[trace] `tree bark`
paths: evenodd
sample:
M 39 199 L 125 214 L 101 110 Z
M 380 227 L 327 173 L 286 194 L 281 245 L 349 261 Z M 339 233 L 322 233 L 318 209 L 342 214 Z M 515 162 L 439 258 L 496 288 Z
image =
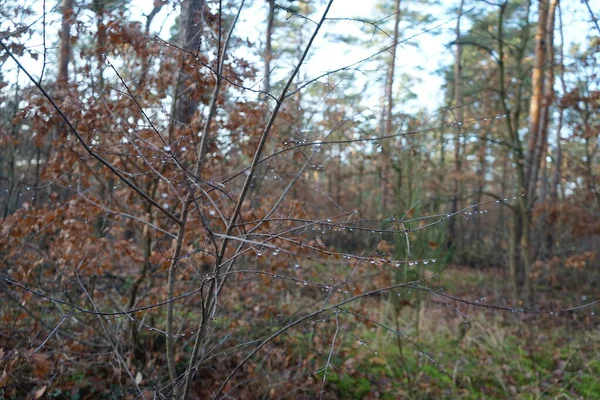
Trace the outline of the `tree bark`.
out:
M 559 112 L 559 116 L 556 134 L 556 153 L 554 163 L 555 165 L 550 197 L 553 204 L 559 203 L 559 189 L 561 177 L 562 151 L 562 141 L 561 132 L 564 116 L 564 109 L 560 107 Z M 565 74 L 564 57 L 564 41 L 563 28 L 561 14 L 559 8 L 559 31 L 561 40 L 561 44 L 559 48 L 559 59 L 558 64 L 560 72 L 559 77 L 562 93 L 567 93 L 566 84 L 564 74 Z
M 263 97 L 266 108 L 268 105 L 269 94 L 271 90 L 271 81 L 270 77 L 271 71 L 271 62 L 273 58 L 272 44 L 272 40 L 275 18 L 275 4 L 274 0 L 266 0 L 268 5 L 267 25 L 265 32 L 265 47 L 263 51 L 264 74 L 263 89 L 265 93 Z M 260 176 L 256 176 L 252 183 L 249 196 L 251 199 L 251 205 L 254 210 L 260 207 L 260 197 L 253 194 L 258 193 L 264 180 Z M 261 175 L 267 171 L 267 165 L 263 165 L 259 167 L 261 171 Z M 265 114 L 265 124 L 268 120 L 268 114 Z
M 450 209 L 450 214 L 456 213 L 458 209 L 458 205 L 460 186 L 459 176 L 462 170 L 461 155 L 461 138 L 463 117 L 462 94 L 462 67 L 461 63 L 462 53 L 462 47 L 460 43 L 461 35 L 461 31 L 460 24 L 462 12 L 464 5 L 464 0 L 461 0 L 459 5 L 457 22 L 455 30 L 456 38 L 454 73 L 454 115 L 456 122 L 456 130 L 454 144 L 454 170 L 455 176 L 453 180 L 452 192 L 452 199 Z M 457 222 L 457 218 L 450 218 L 446 243 L 447 248 L 450 248 L 456 244 L 457 231 L 456 226 Z
M 394 9 L 395 15 L 393 39 L 393 45 L 390 51 L 390 61 L 387 72 L 384 90 L 385 106 L 384 112 L 382 116 L 382 128 L 383 126 L 382 136 L 388 136 L 392 134 L 393 126 L 393 109 L 394 105 L 393 90 L 395 71 L 397 49 L 397 45 L 399 37 L 399 25 L 401 17 L 400 9 L 401 5 L 401 0 L 396 0 Z M 381 143 L 382 148 L 381 167 L 381 181 L 382 189 L 381 210 L 382 214 L 386 214 L 388 207 L 388 198 L 390 197 L 389 188 L 389 156 L 390 150 L 385 139 Z
M 190 123 L 191 119 L 199 104 L 199 100 L 191 92 L 192 82 L 185 75 L 185 65 L 188 55 L 183 52 L 180 56 L 180 66 L 178 72 L 171 113 L 172 121 L 169 131 L 169 140 L 173 140 L 173 135 L 175 124 L 184 126 Z M 181 7 L 179 39 L 179 46 L 185 50 L 193 52 L 199 50 L 200 47 L 203 27 L 203 20 L 202 15 L 205 4 L 205 0 L 183 0 Z
M 535 63 L 532 75 L 532 94 L 530 102 L 529 123 L 529 136 L 527 150 L 527 192 L 529 208 L 532 208 L 535 201 L 536 188 L 539 177 L 539 171 L 542 160 L 546 153 L 549 121 L 549 109 L 554 100 L 554 75 L 553 71 L 554 53 L 553 47 L 554 17 L 558 0 L 554 0 L 549 4 L 549 0 L 539 0 L 539 18 L 536 31 L 536 40 Z
M 271 82 L 270 78 L 271 70 L 271 61 L 273 57 L 272 48 L 272 36 L 274 24 L 275 10 L 275 4 L 274 0 L 267 0 L 268 6 L 268 12 L 265 43 L 265 47 L 263 56 L 264 62 L 264 84 L 263 88 L 266 93 L 269 93 L 271 89 Z M 269 98 L 265 94 L 265 99 Z
M 529 303 L 533 302 L 533 293 L 531 281 L 529 276 L 533 259 L 532 237 L 531 233 L 533 221 L 533 208 L 535 204 L 537 195 L 536 190 L 539 177 L 539 171 L 547 146 L 547 140 L 549 117 L 549 108 L 553 101 L 554 93 L 553 82 L 554 78 L 552 66 L 553 56 L 553 43 L 554 15 L 558 0 L 552 0 L 551 4 L 546 0 L 539 0 L 539 15 L 536 32 L 536 40 L 535 63 L 532 75 L 532 94 L 530 102 L 529 123 L 529 134 L 526 161 L 526 179 L 524 187 L 526 196 L 525 201 L 520 201 L 521 221 L 521 260 L 524 273 L 524 281 L 525 285 L 522 298 Z
M 68 72 L 68 67 L 71 56 L 71 38 L 70 31 L 73 20 L 73 4 L 74 0 L 62 0 L 61 6 L 62 16 L 61 27 L 59 37 L 60 37 L 59 44 L 59 53 L 57 82 L 59 88 L 63 88 L 67 84 L 69 79 Z

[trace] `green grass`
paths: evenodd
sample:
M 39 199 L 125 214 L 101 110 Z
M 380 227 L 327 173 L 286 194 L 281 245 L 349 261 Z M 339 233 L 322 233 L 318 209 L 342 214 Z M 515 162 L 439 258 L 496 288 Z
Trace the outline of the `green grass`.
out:
M 371 398 L 375 392 L 382 398 L 433 399 L 585 399 L 600 398 L 600 333 L 588 324 L 576 323 L 565 313 L 558 317 L 549 315 L 528 315 L 461 306 L 461 311 L 466 317 L 457 312 L 454 308 L 428 297 L 417 310 L 414 303 L 397 313 L 395 306 L 386 307 L 373 300 L 373 318 L 387 326 L 395 326 L 394 318 L 399 318 L 399 324 L 423 351 L 419 350 L 403 339 L 401 349 L 395 335 L 383 328 L 356 324 L 351 336 L 340 333 L 341 341 L 337 351 L 344 356 L 333 359 L 335 374 L 328 375 L 328 388 L 340 399 L 354 399 Z M 486 280 L 483 271 L 470 281 L 458 273 L 451 282 L 440 280 L 439 285 L 449 292 L 469 291 Z M 369 347 L 356 345 L 356 336 L 369 343 Z M 357 360 L 349 366 L 343 363 L 349 358 Z
M 351 373 L 332 374 L 327 378 L 331 388 L 335 389 L 339 399 L 360 399 L 372 392 L 386 393 L 391 398 L 434 399 L 503 399 L 507 398 L 530 399 L 559 398 L 600 398 L 600 383 L 599 379 L 600 360 L 589 361 L 577 354 L 578 349 L 565 350 L 554 346 L 564 338 L 565 331 L 557 330 L 541 347 L 526 343 L 528 338 L 517 335 L 518 329 L 511 328 L 502 342 L 484 341 L 458 344 L 453 340 L 449 340 L 449 332 L 442 331 L 425 334 L 420 343 L 440 365 L 424 359 L 423 354 L 413 348 L 405 348 L 403 352 L 405 363 L 399 362 L 399 350 L 389 347 L 363 358 Z M 583 335 L 575 334 L 572 340 L 594 346 L 597 355 L 600 337 L 596 338 L 595 343 L 587 342 Z M 507 329 L 496 325 L 493 329 Z M 354 349 L 360 353 L 363 349 Z M 382 358 L 379 353 L 386 353 Z

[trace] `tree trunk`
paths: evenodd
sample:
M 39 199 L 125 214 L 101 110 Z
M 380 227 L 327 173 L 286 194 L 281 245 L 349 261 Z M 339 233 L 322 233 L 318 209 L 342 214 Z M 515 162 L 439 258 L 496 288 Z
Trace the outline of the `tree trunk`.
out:
M 271 70 L 271 61 L 273 57 L 272 48 L 272 36 L 274 23 L 275 11 L 275 4 L 274 0 L 267 0 L 268 6 L 268 13 L 267 22 L 265 43 L 265 47 L 263 55 L 264 63 L 264 83 L 263 90 L 267 93 L 269 93 L 271 89 L 271 82 L 270 78 Z M 269 97 L 265 95 L 265 100 Z
M 98 66 L 99 91 L 102 92 L 104 91 L 104 79 L 103 75 L 104 67 L 103 68 L 104 62 L 103 55 L 105 48 L 107 38 L 106 33 L 106 25 L 104 24 L 105 2 L 104 0 L 94 0 L 94 9 L 96 16 L 97 41 L 96 48 L 96 55 Z
M 516 89 L 516 97 L 514 101 L 514 108 L 509 107 L 509 99 L 506 86 L 506 68 L 504 62 L 505 54 L 504 29 L 504 22 L 508 1 L 500 5 L 497 24 L 498 33 L 497 38 L 499 78 L 499 96 L 505 115 L 506 128 L 509 141 L 508 150 L 516 171 L 510 171 L 515 175 L 516 185 L 522 193 L 527 191 L 527 180 L 526 157 L 519 131 L 523 90 L 523 78 L 519 82 Z M 523 239 L 524 221 L 528 221 L 527 210 L 524 197 L 519 197 L 511 209 L 512 214 L 509 237 L 509 267 L 513 284 L 513 297 L 516 304 L 523 302 L 523 293 L 526 298 L 530 298 L 529 281 L 528 282 L 530 264 L 523 260 Z M 531 1 L 527 1 L 526 18 L 522 25 L 520 46 L 516 46 L 516 60 L 515 73 L 520 77 L 524 76 L 523 64 L 529 39 L 529 16 Z M 527 241 L 525 245 L 529 248 Z
M 487 145 L 488 135 L 488 130 L 484 129 L 480 138 L 477 151 L 478 155 L 477 182 L 475 197 L 475 204 L 480 204 L 483 200 L 483 196 L 486 183 L 486 171 L 487 167 L 486 158 L 488 149 Z M 482 234 L 482 222 L 487 218 L 481 216 L 476 213 L 473 220 L 475 227 L 474 237 L 478 256 L 483 257 L 486 250 L 483 243 L 482 238 L 485 233 Z M 483 103 L 483 112 L 486 116 L 491 108 L 492 107 L 488 106 L 489 101 L 487 98 Z M 475 210 L 480 211 L 479 205 Z
M 59 88 L 61 88 L 68 83 L 69 78 L 68 73 L 68 67 L 71 56 L 71 38 L 70 31 L 73 20 L 73 0 L 62 0 L 61 6 L 62 16 L 61 27 L 59 37 L 59 48 L 58 71 L 57 80 Z
M 554 205 L 559 202 L 559 190 L 561 175 L 562 153 L 562 140 L 561 133 L 564 117 L 564 111 L 563 107 L 559 107 L 559 115 L 556 134 L 556 153 L 554 163 L 555 167 L 554 170 L 553 181 L 551 187 L 551 200 Z M 562 18 L 559 8 L 559 31 L 561 39 L 561 44 L 559 50 L 559 67 L 560 71 L 559 78 L 562 90 L 562 93 L 567 93 L 566 84 L 564 74 L 565 74 L 564 57 L 564 40 Z
M 393 46 L 390 50 L 390 61 L 387 72 L 384 91 L 385 103 L 385 109 L 382 118 L 382 125 L 383 127 L 382 136 L 388 136 L 392 134 L 393 128 L 393 109 L 394 105 L 393 92 L 393 88 L 395 72 L 397 45 L 399 37 L 399 25 L 401 17 L 400 9 L 401 5 L 401 0 L 395 0 L 395 15 L 393 39 Z M 388 209 L 388 200 L 390 196 L 389 189 L 389 170 L 390 158 L 389 160 L 390 147 L 385 139 L 381 143 L 382 148 L 381 167 L 381 183 L 382 187 L 381 210 L 382 215 L 385 215 Z
M 192 82 L 186 78 L 184 73 L 186 61 L 189 56 L 183 52 L 180 56 L 180 65 L 177 75 L 177 80 L 171 113 L 172 121 L 169 132 L 169 141 L 173 140 L 173 135 L 175 123 L 183 126 L 189 124 L 192 116 L 198 107 L 199 101 L 191 92 Z M 202 14 L 205 4 L 205 0 L 183 0 L 181 7 L 180 27 L 179 38 L 179 46 L 185 50 L 193 52 L 199 50 L 203 26 L 203 21 Z
M 512 210 L 511 219 L 512 229 L 510 231 L 508 251 L 509 249 L 509 266 L 513 287 L 515 303 L 518 302 L 521 297 L 524 286 L 524 271 L 522 267 L 521 254 L 519 247 L 521 241 L 522 229 L 522 217 L 519 209 L 516 208 Z
M 265 93 L 263 97 L 265 104 L 265 110 L 268 106 L 269 94 L 271 90 L 271 60 L 273 59 L 272 40 L 275 17 L 275 4 L 274 0 L 266 0 L 268 5 L 267 24 L 265 34 L 265 47 L 263 52 L 264 74 L 263 89 Z M 261 175 L 264 175 L 268 169 L 267 164 L 259 166 L 260 173 L 255 176 L 252 182 L 249 196 L 251 200 L 251 207 L 256 210 L 260 205 L 260 196 L 256 196 L 255 194 L 260 192 L 261 186 L 264 181 Z M 265 113 L 265 124 L 268 119 L 268 113 Z
M 531 282 L 529 277 L 532 261 L 532 239 L 531 235 L 533 208 L 535 204 L 537 195 L 536 191 L 542 159 L 546 154 L 549 117 L 549 108 L 553 101 L 554 93 L 553 83 L 554 79 L 552 65 L 554 52 L 553 47 L 554 15 L 558 0 L 552 0 L 551 4 L 546 0 L 539 0 L 539 17 L 536 32 L 536 40 L 535 63 L 532 75 L 532 94 L 530 102 L 529 121 L 529 134 L 526 159 L 526 178 L 524 186 L 526 197 L 518 202 L 522 217 L 521 250 L 521 259 L 525 276 L 522 298 L 529 303 L 533 303 L 533 294 Z
M 460 43 L 461 35 L 460 21 L 465 0 L 461 0 L 459 5 L 457 22 L 455 30 L 456 36 L 455 61 L 454 68 L 454 115 L 456 122 L 456 131 L 454 143 L 454 170 L 455 176 L 453 180 L 452 193 L 452 199 L 450 209 L 450 214 L 456 213 L 458 209 L 458 205 L 460 184 L 459 177 L 462 168 L 461 157 L 461 134 L 463 118 L 462 93 L 462 68 L 461 63 L 462 51 L 462 47 Z M 457 218 L 451 218 L 449 221 L 448 233 L 446 243 L 447 248 L 450 248 L 456 244 L 457 232 Z
M 553 70 L 554 52 L 553 47 L 554 17 L 558 0 L 553 0 L 550 5 L 547 0 L 539 0 L 539 17 L 536 34 L 535 64 L 532 75 L 532 94 L 530 102 L 529 123 L 529 136 L 527 150 L 527 202 L 531 209 L 535 201 L 536 190 L 542 158 L 546 155 L 549 118 L 549 109 L 554 100 L 554 77 Z

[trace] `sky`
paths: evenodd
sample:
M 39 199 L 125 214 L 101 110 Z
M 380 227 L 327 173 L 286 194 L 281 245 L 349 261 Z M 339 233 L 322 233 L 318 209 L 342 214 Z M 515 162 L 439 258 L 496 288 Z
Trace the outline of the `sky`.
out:
M 400 45 L 397 49 L 396 76 L 407 73 L 413 78 L 410 82 L 410 90 L 417 95 L 417 99 L 404 106 L 403 112 L 416 112 L 420 107 L 432 111 L 442 105 L 444 98 L 442 87 L 444 80 L 438 71 L 440 67 L 452 65 L 454 48 L 448 44 L 454 39 L 456 22 L 455 15 L 448 15 L 446 8 L 451 4 L 458 6 L 459 0 L 444 0 L 437 5 L 422 7 L 421 11 L 435 16 L 433 20 L 414 29 L 408 29 L 406 17 L 402 20 L 400 29 L 402 38 L 415 36 L 408 42 L 412 45 Z M 346 45 L 328 40 L 328 34 L 345 35 L 365 38 L 365 24 L 355 21 L 329 21 L 323 27 L 301 77 L 307 79 L 318 76 L 325 72 L 350 65 L 367 57 L 378 51 L 385 45 L 391 44 L 391 39 L 382 42 L 381 37 L 374 39 L 371 46 Z M 586 34 L 591 28 L 588 11 L 580 0 L 562 0 L 563 22 L 567 28 L 564 33 L 568 48 L 572 43 L 584 43 Z M 266 1 L 257 0 L 251 7 L 246 6 L 241 15 L 236 35 L 259 45 L 264 35 L 265 24 L 267 13 Z M 376 11 L 376 6 L 381 0 L 335 0 L 328 14 L 328 18 L 357 18 L 371 20 L 377 20 L 382 17 L 381 12 Z M 353 88 L 367 88 L 373 91 L 374 96 L 381 96 L 381 82 L 375 83 L 370 82 L 375 74 L 381 79 L 386 75 L 384 71 L 376 72 L 372 71 L 374 65 L 362 64 L 369 73 L 356 75 L 356 81 L 352 84 Z M 164 7 L 153 23 L 152 30 L 164 38 L 168 37 L 168 31 L 177 13 Z M 149 0 L 132 0 L 132 12 L 142 15 L 150 12 L 152 5 Z M 467 1 L 466 9 L 490 9 L 489 2 L 479 1 Z M 461 27 L 463 33 L 470 28 L 468 18 L 462 18 Z M 274 72 L 275 78 L 283 79 L 289 74 L 289 70 Z M 419 2 L 404 0 L 401 7 L 414 7 Z M 247 59 L 260 63 L 260 59 L 256 55 L 244 54 Z M 321 0 L 319 9 L 312 18 L 317 19 L 326 2 Z M 387 24 L 390 35 L 393 14 Z M 372 99 L 374 103 L 382 100 Z
M 410 88 L 417 95 L 417 99 L 402 112 L 417 111 L 413 108 L 425 107 L 432 110 L 438 107 L 443 100 L 442 84 L 444 80 L 437 71 L 442 65 L 452 65 L 454 48 L 448 45 L 453 39 L 456 20 L 442 8 L 448 7 L 448 2 L 444 0 L 443 6 L 431 6 L 422 10 L 436 16 L 434 20 L 415 29 L 408 29 L 406 19 L 401 28 L 402 37 L 418 35 L 410 40 L 410 44 L 418 44 L 418 48 L 411 45 L 399 45 L 397 50 L 396 76 L 405 73 L 411 75 Z M 391 39 L 379 37 L 369 42 L 365 34 L 365 24 L 355 21 L 328 21 L 323 27 L 302 73 L 301 79 L 309 79 L 328 71 L 350 65 L 365 58 L 378 51 L 384 46 L 391 43 Z M 261 46 L 264 33 L 267 9 L 263 0 L 247 1 L 252 5 L 244 7 L 235 35 Z M 582 42 L 592 27 L 587 9 L 579 0 L 562 0 L 566 41 L 570 43 Z M 381 11 L 376 15 L 375 6 L 379 0 L 335 0 L 329 13 L 328 18 L 350 18 L 381 19 Z M 368 73 L 356 75 L 356 81 L 348 84 L 349 90 L 365 87 L 380 96 L 384 71 L 373 71 L 375 65 L 364 64 Z M 169 30 L 180 10 L 167 6 L 156 16 L 150 31 L 165 39 L 170 38 Z M 154 5 L 151 0 L 131 0 L 130 11 L 134 19 L 145 21 L 144 15 L 148 14 Z M 355 36 L 367 40 L 365 46 L 347 45 L 329 40 L 330 34 Z M 58 13 L 48 13 L 48 22 L 56 21 L 48 26 L 48 43 L 56 42 Z M 37 61 L 23 56 L 24 65 L 35 75 L 41 71 L 41 58 Z M 32 1 L 37 15 L 30 17 L 38 20 L 42 14 L 42 1 Z M 289 71 L 281 68 L 274 72 L 275 79 L 288 77 Z M 26 45 L 40 48 L 42 41 L 38 34 Z M 248 52 L 243 56 L 251 61 L 261 63 L 256 53 Z M 468 1 L 477 8 L 490 8 L 484 1 Z M 0 21 L 0 30 L 7 29 L 11 20 Z M 413 7 L 418 2 L 405 0 L 402 4 Z M 463 32 L 469 27 L 467 19 L 462 19 Z M 57 2 L 47 2 L 47 8 L 54 6 Z M 388 27 L 391 27 L 393 16 L 389 16 Z M 373 76 L 377 76 L 380 82 L 373 82 Z M 318 11 L 313 18 L 319 18 Z M 421 32 L 430 28 L 430 32 Z
M 448 36 L 436 36 L 425 32 L 410 42 L 420 44 L 421 50 L 416 50 L 413 46 L 398 45 L 396 74 L 409 73 L 416 78 L 412 83 L 412 90 L 418 94 L 418 103 L 434 107 L 440 104 L 442 79 L 435 71 L 441 63 L 450 63 L 452 59 L 451 49 L 447 49 L 446 44 L 452 39 Z M 326 72 L 350 65 L 367 57 L 380 50 L 382 46 L 391 44 L 391 38 L 381 43 L 381 38 L 370 47 L 351 46 L 332 42 L 326 38 L 329 34 L 344 35 L 352 35 L 364 38 L 364 23 L 353 21 L 330 21 L 323 26 L 303 72 L 303 77 L 310 79 Z M 246 7 L 241 15 L 235 35 L 260 45 L 264 33 L 267 9 L 260 0 L 250 7 Z M 328 14 L 328 18 L 346 18 L 379 19 L 383 16 L 373 14 L 377 0 L 335 0 Z M 164 8 L 153 23 L 151 29 L 164 38 L 168 37 L 168 30 L 177 14 Z M 151 2 L 146 0 L 132 0 L 132 12 L 141 15 L 148 14 L 152 8 Z M 454 28 L 455 22 L 450 16 L 423 27 L 425 29 L 431 26 L 441 25 L 434 33 L 446 32 Z M 363 80 L 370 76 L 358 75 L 354 87 L 362 88 L 369 83 Z M 280 75 L 275 70 L 275 77 L 283 79 L 290 71 L 279 71 Z M 312 18 L 317 19 L 324 8 L 322 5 Z M 252 59 L 252 55 L 246 54 L 246 58 Z M 394 16 L 390 16 L 390 26 Z M 255 56 L 253 61 L 260 62 Z

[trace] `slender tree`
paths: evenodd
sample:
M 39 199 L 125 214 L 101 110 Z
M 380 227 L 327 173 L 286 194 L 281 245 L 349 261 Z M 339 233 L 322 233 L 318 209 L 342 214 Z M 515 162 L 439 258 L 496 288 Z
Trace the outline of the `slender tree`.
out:
M 465 0 L 461 0 L 457 11 L 458 15 L 456 20 L 455 37 L 456 35 L 455 44 L 454 77 L 454 103 L 453 112 L 456 125 L 456 130 L 454 142 L 454 175 L 452 193 L 452 198 L 450 208 L 450 213 L 454 214 L 458 210 L 460 193 L 460 178 L 462 166 L 461 148 L 462 124 L 464 111 L 463 111 L 462 80 L 462 56 L 461 33 L 460 24 Z M 446 244 L 449 249 L 454 245 L 458 235 L 456 227 L 456 219 L 451 219 L 449 222 L 447 239 Z

